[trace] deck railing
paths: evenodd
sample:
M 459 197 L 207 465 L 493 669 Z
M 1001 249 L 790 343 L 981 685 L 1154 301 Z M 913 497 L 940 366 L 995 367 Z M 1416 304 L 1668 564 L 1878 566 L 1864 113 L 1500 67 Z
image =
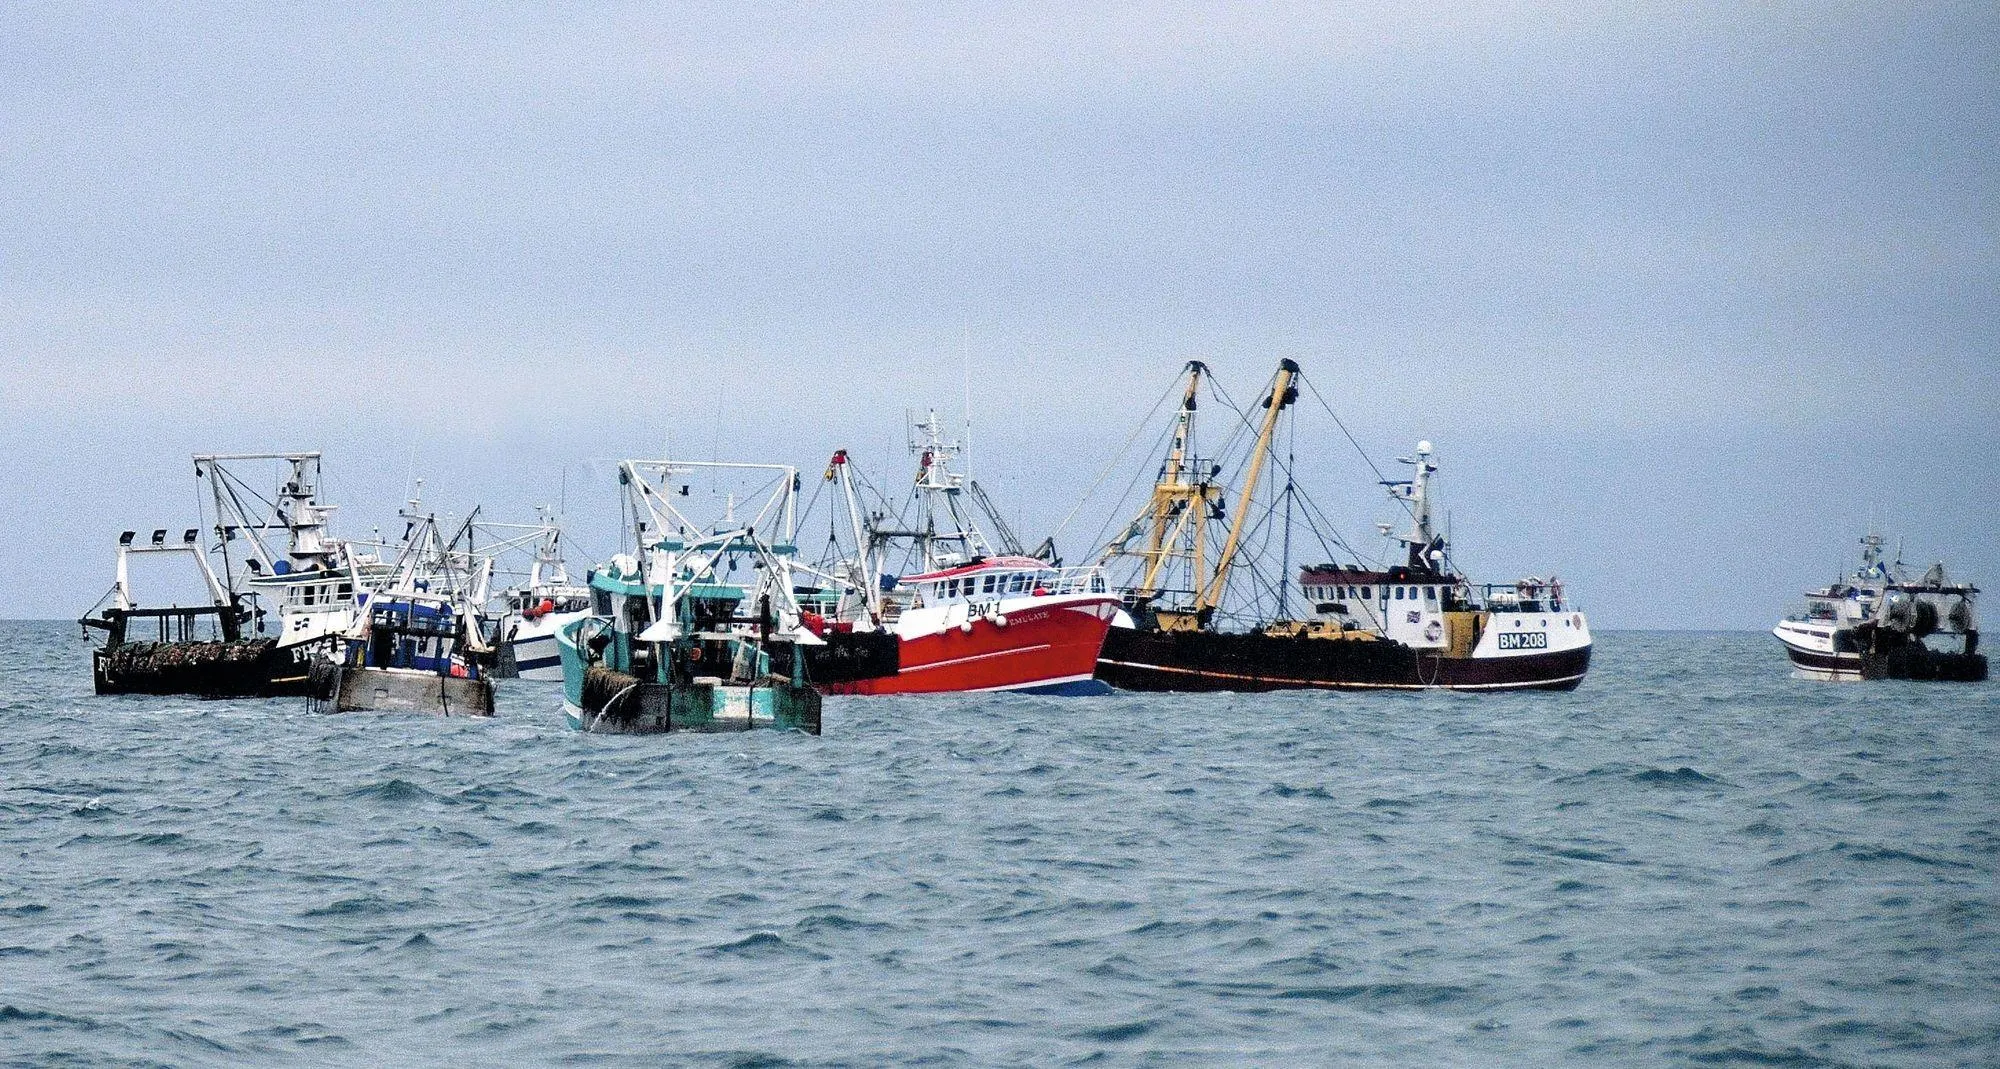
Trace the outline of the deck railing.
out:
M 1510 584 L 1475 584 L 1472 589 L 1479 592 L 1481 600 L 1488 611 L 1549 612 L 1563 612 L 1565 603 L 1561 584 L 1543 583 L 1514 583 Z
M 1095 593 L 1109 593 L 1109 586 L 1102 570 L 1094 566 L 1077 566 L 1039 572 L 1035 574 L 1036 588 L 1050 594 Z

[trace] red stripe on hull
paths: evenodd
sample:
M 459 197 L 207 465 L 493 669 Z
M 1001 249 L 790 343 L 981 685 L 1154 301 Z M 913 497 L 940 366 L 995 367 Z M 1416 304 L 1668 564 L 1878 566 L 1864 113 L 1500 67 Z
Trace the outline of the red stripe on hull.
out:
M 1089 677 L 1093 672 L 1117 601 L 1108 598 L 1099 600 L 1077 600 L 1010 613 L 1005 627 L 983 618 L 974 618 L 970 632 L 958 627 L 901 639 L 900 668 L 898 675 L 820 687 L 826 694 L 867 695 L 952 692 L 1027 687 L 1059 680 Z

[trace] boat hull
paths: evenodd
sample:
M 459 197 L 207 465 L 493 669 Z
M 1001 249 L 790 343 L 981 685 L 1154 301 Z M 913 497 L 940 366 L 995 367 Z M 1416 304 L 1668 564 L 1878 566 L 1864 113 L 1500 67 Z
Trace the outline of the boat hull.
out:
M 1581 683 L 1590 665 L 1590 643 L 1543 653 L 1501 656 L 1453 656 L 1421 650 L 1379 637 L 1334 639 L 1193 631 L 1171 632 L 1120 627 L 1109 631 L 1097 668 L 1098 678 L 1120 689 L 1144 691 L 1265 691 L 1295 689 L 1358 690 L 1572 690 Z
M 556 633 L 564 671 L 564 716 L 569 725 L 576 730 L 608 734 L 646 734 L 741 731 L 764 728 L 822 734 L 822 696 L 813 688 L 769 677 L 752 685 L 700 678 L 676 683 L 649 682 L 605 667 L 591 650 L 578 645 L 581 621 Z
M 93 683 L 95 694 L 187 695 L 204 698 L 232 698 L 301 696 L 307 693 L 309 662 L 315 651 L 300 646 L 280 647 L 274 638 L 223 642 L 126 643 L 93 651 Z
M 1930 649 L 1920 640 L 1907 638 L 1892 632 L 1878 633 L 1870 638 L 1853 629 L 1814 628 L 1787 621 L 1772 630 L 1785 650 L 1798 678 L 1843 682 L 1890 679 L 1927 681 L 1978 682 L 1989 678 L 1987 658 L 1975 652 L 1946 652 Z
M 564 677 L 556 635 L 561 628 L 590 614 L 586 611 L 565 613 L 550 613 L 531 620 L 518 620 L 514 626 L 508 646 L 511 654 L 513 677 L 532 681 L 559 682 Z
M 315 696 L 319 708 L 334 712 L 408 712 L 452 716 L 494 717 L 495 711 L 493 682 L 482 678 L 470 678 L 412 669 L 337 666 L 324 661 L 315 681 L 322 689 Z
M 1071 598 L 1009 611 L 1000 616 L 968 616 L 952 626 L 900 638 L 899 667 L 894 675 L 820 686 L 822 693 L 842 695 L 876 695 L 990 691 L 1058 694 L 1101 693 L 1107 688 L 1095 679 L 1097 660 L 1119 602 L 1107 596 Z
M 612 734 L 659 734 L 673 732 L 724 732 L 763 729 L 794 730 L 819 736 L 822 726 L 822 698 L 815 689 L 776 680 L 750 685 L 698 679 L 673 684 L 651 683 L 597 666 L 590 666 L 576 687 L 566 682 L 564 714 L 571 727 L 583 731 Z

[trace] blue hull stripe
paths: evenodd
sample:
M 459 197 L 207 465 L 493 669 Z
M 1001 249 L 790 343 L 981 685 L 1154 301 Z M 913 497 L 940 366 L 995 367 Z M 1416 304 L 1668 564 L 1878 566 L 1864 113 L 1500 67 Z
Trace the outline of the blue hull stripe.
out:
M 1093 696 L 1113 693 L 1114 689 L 1108 684 L 1098 679 L 1083 679 L 1043 686 L 1016 688 L 1007 693 L 1059 696 Z

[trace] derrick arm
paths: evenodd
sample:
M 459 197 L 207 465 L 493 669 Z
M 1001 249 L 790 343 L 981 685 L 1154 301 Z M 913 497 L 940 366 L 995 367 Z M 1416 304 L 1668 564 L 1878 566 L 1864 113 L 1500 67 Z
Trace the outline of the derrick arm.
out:
M 1269 454 L 1279 416 L 1297 396 L 1295 382 L 1299 367 L 1289 359 L 1283 359 L 1265 402 L 1266 413 L 1250 458 L 1250 464 L 1241 487 L 1229 533 L 1217 559 L 1214 576 L 1196 597 L 1195 609 L 1198 614 L 1212 611 L 1220 601 L 1249 514 L 1252 496 Z

